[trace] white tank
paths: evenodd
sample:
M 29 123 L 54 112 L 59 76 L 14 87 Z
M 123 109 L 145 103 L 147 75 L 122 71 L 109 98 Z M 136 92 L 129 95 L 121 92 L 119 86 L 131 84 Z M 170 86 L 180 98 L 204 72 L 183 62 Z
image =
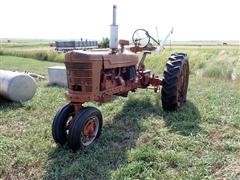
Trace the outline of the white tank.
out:
M 49 84 L 53 85 L 64 86 L 62 87 L 67 87 L 67 81 L 66 70 L 65 66 L 54 66 L 52 67 L 48 67 L 48 74 Z
M 17 72 L 8 71 L 4 70 L 0 70 L 0 95 L 6 98 L 7 99 L 17 102 L 21 102 L 29 100 L 33 97 L 36 91 L 37 87 L 37 85 L 34 79 L 30 76 L 28 74 Z

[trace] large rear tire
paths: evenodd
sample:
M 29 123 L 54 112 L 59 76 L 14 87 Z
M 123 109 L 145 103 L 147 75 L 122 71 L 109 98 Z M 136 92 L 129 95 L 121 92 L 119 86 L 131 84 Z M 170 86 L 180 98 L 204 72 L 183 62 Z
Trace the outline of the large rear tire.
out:
M 178 109 L 179 108 L 186 102 L 188 85 L 189 77 L 189 67 L 188 58 L 187 54 L 181 53 L 177 53 L 171 55 L 166 64 L 166 67 L 163 74 L 163 83 L 161 92 L 162 104 L 163 110 L 168 111 L 173 111 Z

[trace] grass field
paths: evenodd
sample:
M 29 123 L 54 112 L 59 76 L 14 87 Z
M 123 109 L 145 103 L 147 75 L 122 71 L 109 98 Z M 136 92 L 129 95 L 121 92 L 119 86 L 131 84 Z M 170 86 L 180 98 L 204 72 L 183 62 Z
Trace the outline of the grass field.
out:
M 54 49 L 54 47 L 50 47 L 50 42 L 46 41 L 18 41 L 14 42 L 15 41 L 8 43 L 9 42 L 4 42 L 0 43 L 0 55 L 11 56 L 22 57 L 27 58 L 31 58 L 39 60 L 48 61 L 59 62 L 63 62 L 64 58 L 64 54 L 60 52 L 56 52 Z
M 191 72 L 187 104 L 177 112 L 163 112 L 159 93 L 156 94 L 150 90 L 139 90 L 135 93 L 130 93 L 128 98 L 117 97 L 110 103 L 100 105 L 89 103 L 90 105 L 98 107 L 103 114 L 104 122 L 102 134 L 96 144 L 74 154 L 67 146 L 61 148 L 55 144 L 51 135 L 51 124 L 56 111 L 67 102 L 64 97 L 65 88 L 48 86 L 47 81 L 38 81 L 38 91 L 32 100 L 22 104 L 18 103 L 1 102 L 0 109 L 0 178 L 9 179 L 144 179 L 240 179 L 240 173 L 240 57 L 239 46 L 223 47 L 204 47 L 179 46 L 165 50 L 161 56 L 154 54 L 147 59 L 147 67 L 161 75 L 167 58 L 171 52 L 180 51 L 187 52 L 190 59 Z M 50 62 L 10 56 L 0 56 L 0 65 L 1 69 L 35 72 L 47 76 L 47 66 L 61 65 L 61 63 Z

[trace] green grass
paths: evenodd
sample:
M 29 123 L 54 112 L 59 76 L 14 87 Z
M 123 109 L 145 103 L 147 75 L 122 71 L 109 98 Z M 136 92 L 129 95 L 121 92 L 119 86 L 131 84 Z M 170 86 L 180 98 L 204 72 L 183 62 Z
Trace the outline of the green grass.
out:
M 50 42 L 46 41 L 14 41 L 9 43 L 5 42 L 0 43 L 0 55 L 9 56 L 14 56 L 19 57 L 30 58 L 38 60 L 46 61 L 59 62 L 63 62 L 64 58 L 64 54 L 60 52 L 55 51 L 53 47 L 50 47 Z
M 197 48 L 193 46 L 187 47 L 179 47 L 173 45 L 172 50 L 168 49 L 163 52 L 160 56 L 155 53 L 150 56 L 146 61 L 146 63 L 150 69 L 151 69 L 155 72 L 162 72 L 165 66 L 165 61 L 168 57 L 171 52 L 186 52 L 191 59 L 190 66 L 190 73 L 196 75 L 200 77 L 209 77 L 218 79 L 235 80 L 240 80 L 240 46 L 227 47 L 217 46 L 215 48 L 211 47 L 203 47 Z M 156 66 L 156 61 L 158 63 Z
M 217 42 L 195 42 L 195 46 L 190 44 L 184 46 L 177 43 L 176 42 L 174 46 L 168 47 L 159 57 L 159 53 L 154 53 L 147 58 L 147 66 L 155 72 L 162 72 L 165 66 L 165 61 L 171 53 L 175 51 L 180 52 L 186 52 L 191 58 L 190 70 L 192 74 L 196 74 L 195 75 L 220 79 L 236 80 L 240 80 L 240 46 L 237 44 L 231 44 L 226 46 L 216 45 Z M 56 62 L 64 62 L 64 54 L 56 51 L 50 46 L 50 42 L 46 41 L 14 41 L 9 43 L 3 41 L 0 45 L 0 55 L 8 56 L 12 56 L 36 59 L 37 60 Z M 156 62 L 158 62 L 157 67 Z
M 52 120 L 57 110 L 67 102 L 64 96 L 65 88 L 48 86 L 48 81 L 38 81 L 38 91 L 32 100 L 22 104 L 16 103 L 1 102 L 0 111 L 0 178 L 13 179 L 144 179 L 225 179 L 240 179 L 240 97 L 240 80 L 228 80 L 228 76 L 223 79 L 214 75 L 214 79 L 205 74 L 200 75 L 199 71 L 212 66 L 223 66 L 215 61 L 219 60 L 222 49 L 196 49 L 182 48 L 173 51 L 185 51 L 189 54 L 190 60 L 191 72 L 187 104 L 177 112 L 168 113 L 163 111 L 161 106 L 160 95 L 148 90 L 139 90 L 135 93 L 130 93 L 127 98 L 117 97 L 112 102 L 101 105 L 93 103 L 88 104 L 99 108 L 103 114 L 104 122 L 102 134 L 96 144 L 74 154 L 67 146 L 61 148 L 55 144 L 51 135 L 51 126 Z M 32 59 L 4 56 L 0 56 L 0 67 L 4 69 L 35 72 L 47 76 L 47 66 L 58 65 L 60 63 L 37 61 Z M 161 57 L 154 54 L 147 60 L 147 67 L 151 68 L 160 75 L 170 51 L 166 50 Z M 224 60 L 232 67 L 232 63 L 239 60 L 239 52 L 233 48 L 227 50 Z
M 64 58 L 64 54 L 60 52 L 57 52 L 53 50 L 20 50 L 9 49 L 5 50 L 0 50 L 0 55 L 11 56 L 19 57 L 30 58 L 38 60 L 46 61 L 57 62 L 63 62 Z
M 32 48 L 39 48 L 48 47 L 50 46 L 50 42 L 49 41 L 35 40 L 22 40 L 16 41 L 18 40 L 14 40 L 10 42 L 2 41 L 1 43 L 1 47 L 4 48 L 19 48 L 23 49 L 23 48 L 27 49 Z
M 47 76 L 47 68 L 50 66 L 63 65 L 63 63 L 48 62 L 38 61 L 40 60 L 35 60 L 28 58 L 23 58 L 11 56 L 0 56 L 0 69 L 18 71 L 29 72 L 36 73 L 42 75 Z

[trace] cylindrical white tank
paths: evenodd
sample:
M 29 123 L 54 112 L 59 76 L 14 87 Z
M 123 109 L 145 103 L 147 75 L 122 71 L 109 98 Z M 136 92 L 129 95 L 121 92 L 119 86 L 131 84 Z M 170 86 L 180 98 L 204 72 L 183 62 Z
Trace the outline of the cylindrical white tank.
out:
M 18 72 L 14 72 L 10 71 L 0 70 L 0 95 L 10 100 L 18 102 L 21 102 L 29 100 L 33 97 L 36 91 L 37 87 L 37 85 L 35 81 L 32 77 L 27 74 Z
M 63 86 L 63 87 L 67 87 L 67 81 L 66 70 L 65 66 L 51 66 L 53 67 L 48 67 L 48 74 L 49 84 Z

